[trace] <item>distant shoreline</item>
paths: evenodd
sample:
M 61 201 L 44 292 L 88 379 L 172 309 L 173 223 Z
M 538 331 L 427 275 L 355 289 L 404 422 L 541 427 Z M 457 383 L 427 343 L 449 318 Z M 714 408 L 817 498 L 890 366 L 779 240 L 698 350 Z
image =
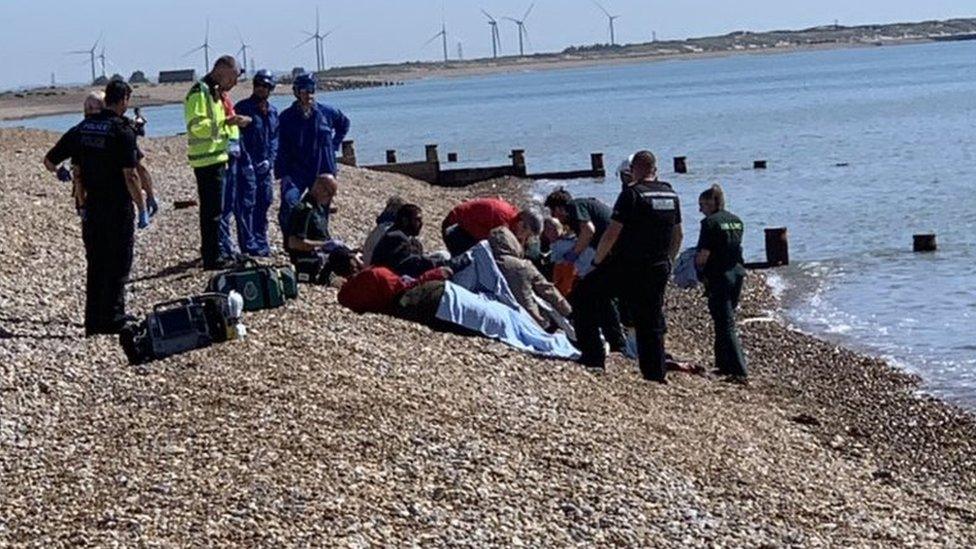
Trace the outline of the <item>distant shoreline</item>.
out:
M 890 40 L 880 44 L 858 43 L 836 43 L 801 45 L 763 49 L 714 51 L 690 53 L 619 55 L 611 53 L 577 58 L 558 56 L 547 58 L 528 57 L 515 59 L 507 58 L 502 63 L 488 58 L 452 66 L 434 63 L 389 65 L 358 68 L 354 75 L 335 77 L 336 81 L 363 80 L 391 80 L 410 81 L 427 79 L 456 78 L 516 73 L 644 63 L 719 58 L 743 55 L 778 55 L 818 51 L 913 45 L 937 42 L 932 39 Z M 6 92 L 0 95 L 0 121 L 15 121 L 40 117 L 80 112 L 85 97 L 93 87 L 78 86 L 67 88 L 49 88 L 22 93 Z M 131 103 L 133 107 L 153 107 L 182 103 L 190 83 L 173 84 L 144 84 L 136 86 Z M 246 83 L 235 88 L 232 94 L 235 100 L 248 96 L 251 88 Z M 281 85 L 278 95 L 288 95 L 290 91 Z

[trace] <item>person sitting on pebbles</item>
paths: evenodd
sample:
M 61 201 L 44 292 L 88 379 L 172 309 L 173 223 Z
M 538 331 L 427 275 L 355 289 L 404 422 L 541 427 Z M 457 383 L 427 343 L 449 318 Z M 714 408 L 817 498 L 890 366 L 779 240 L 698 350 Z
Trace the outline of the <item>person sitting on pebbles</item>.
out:
M 393 225 L 379 241 L 373 250 L 370 265 L 385 267 L 398 274 L 417 278 L 427 271 L 438 267 L 447 266 L 456 271 L 463 266 L 464 258 L 449 259 L 446 255 L 436 254 L 427 255 L 419 238 L 423 225 L 423 213 L 420 207 L 414 204 L 404 204 L 397 211 Z
M 318 178 L 312 186 L 302 197 L 292 210 L 289 217 L 289 229 L 285 244 L 286 249 L 296 270 L 299 280 L 319 284 L 329 284 L 329 273 L 325 268 L 330 253 L 340 249 L 347 249 L 341 242 L 332 240 L 329 228 L 330 210 L 332 200 L 338 190 L 338 183 L 334 176 L 327 174 Z
M 572 313 L 572 308 L 556 287 L 542 275 L 533 263 L 525 258 L 522 245 L 513 233 L 506 227 L 496 227 L 489 235 L 488 242 L 496 263 L 515 299 L 541 327 L 547 330 L 554 329 L 554 324 L 558 322 L 553 313 L 567 317 Z M 542 220 L 532 218 L 537 222 Z

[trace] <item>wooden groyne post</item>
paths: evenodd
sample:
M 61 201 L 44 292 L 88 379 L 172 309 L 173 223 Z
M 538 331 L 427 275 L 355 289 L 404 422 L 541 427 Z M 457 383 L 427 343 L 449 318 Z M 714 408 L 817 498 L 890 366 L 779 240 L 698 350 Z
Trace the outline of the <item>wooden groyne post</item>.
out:
M 437 144 L 428 144 L 425 148 L 426 161 L 429 163 L 439 163 L 438 146 Z
M 386 150 L 386 163 L 391 164 L 397 164 L 397 150 Z
M 522 149 L 512 149 L 510 157 L 512 161 L 512 165 L 520 176 L 526 176 L 526 168 L 525 151 Z
M 789 248 L 787 228 L 783 227 L 777 228 L 769 228 L 765 229 L 765 243 L 767 263 L 769 267 L 785 266 L 789 265 Z
M 687 157 L 681 156 L 677 157 L 674 157 L 673 161 L 674 167 L 674 172 L 678 174 L 686 174 L 688 170 L 687 165 Z
M 755 160 L 753 164 L 753 168 L 756 170 L 763 170 L 767 169 L 767 161 L 765 160 Z
M 354 167 L 358 165 L 357 160 L 354 141 L 350 140 L 342 142 L 341 150 L 342 152 L 342 163 Z
M 457 152 L 449 152 L 447 156 L 447 161 L 450 163 L 454 163 L 458 162 L 458 160 L 459 156 Z
M 913 236 L 913 250 L 917 253 L 934 252 L 938 250 L 937 239 L 937 234 L 917 234 Z

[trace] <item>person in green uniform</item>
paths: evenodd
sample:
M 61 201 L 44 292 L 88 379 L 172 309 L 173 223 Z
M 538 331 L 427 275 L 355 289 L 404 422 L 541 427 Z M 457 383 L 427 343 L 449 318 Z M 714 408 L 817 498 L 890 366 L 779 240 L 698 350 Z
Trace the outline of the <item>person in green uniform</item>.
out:
M 731 376 L 731 380 L 744 380 L 747 374 L 746 363 L 736 327 L 736 312 L 746 272 L 743 264 L 742 249 L 743 224 L 740 218 L 725 210 L 724 190 L 718 185 L 714 185 L 699 196 L 699 210 L 706 217 L 702 220 L 696 262 L 700 278 L 705 285 L 709 310 L 713 320 L 715 336 L 714 342 L 715 364 L 720 375 Z

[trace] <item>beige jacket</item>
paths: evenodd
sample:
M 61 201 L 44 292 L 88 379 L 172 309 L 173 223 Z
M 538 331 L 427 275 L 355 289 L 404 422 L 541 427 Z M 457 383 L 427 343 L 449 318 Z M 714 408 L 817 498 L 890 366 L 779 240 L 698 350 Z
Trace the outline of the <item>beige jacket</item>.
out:
M 571 306 L 553 284 L 546 280 L 531 261 L 524 259 L 523 248 L 513 233 L 506 227 L 497 227 L 491 231 L 488 241 L 493 255 L 516 300 L 543 328 L 548 327 L 551 321 L 540 309 L 535 300 L 535 294 L 549 304 L 558 312 L 564 316 L 570 315 L 572 311 Z

